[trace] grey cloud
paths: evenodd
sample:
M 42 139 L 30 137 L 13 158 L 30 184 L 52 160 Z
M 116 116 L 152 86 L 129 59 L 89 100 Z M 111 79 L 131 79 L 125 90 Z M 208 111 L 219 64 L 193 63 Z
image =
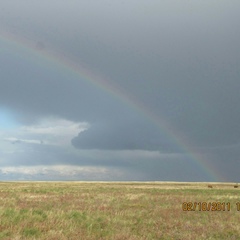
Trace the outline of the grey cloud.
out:
M 128 119 L 129 121 L 110 123 L 99 123 L 91 127 L 87 130 L 79 134 L 79 136 L 73 139 L 72 142 L 73 146 L 80 149 L 92 149 L 115 150 L 142 150 L 168 152 L 177 152 L 182 150 L 172 142 L 166 134 L 157 127 L 146 121 L 141 121 L 134 119 L 137 121 L 131 121 Z
M 38 116 L 51 115 L 61 116 L 82 121 L 86 120 L 93 121 L 97 118 L 102 118 L 104 119 L 114 117 L 117 113 L 121 111 L 123 104 L 119 101 L 113 99 L 109 94 L 94 86 L 90 83 L 80 77 L 72 75 L 71 71 L 59 71 L 59 67 L 53 65 L 51 69 L 41 64 L 44 60 L 40 60 L 40 65 L 38 65 L 37 61 L 30 62 L 24 55 L 19 58 L 13 54 L 9 53 L 1 56 L 1 61 L 4 67 L 1 73 L 1 79 L 0 100 L 2 104 L 14 108 L 24 116 L 30 114 Z
M 190 178 L 193 181 L 211 181 L 216 180 L 202 171 L 192 163 L 192 159 L 183 154 L 160 154 L 159 152 L 141 151 L 104 151 L 90 150 L 92 151 L 83 150 L 79 151 L 74 154 L 59 148 L 51 146 L 38 145 L 34 145 L 34 148 L 28 145 L 24 152 L 19 150 L 17 154 L 9 154 L 6 161 L 1 161 L 1 167 L 0 174 L 1 179 L 16 179 L 23 178 L 35 180 L 58 179 L 67 180 L 71 179 L 86 180 L 150 180 L 181 181 L 189 181 Z M 51 171 L 51 169 L 58 165 L 65 167 L 67 171 L 68 166 L 70 166 L 74 169 L 81 168 L 95 168 L 95 175 L 87 174 L 84 176 L 80 173 L 73 176 L 67 174 L 64 176 L 59 175 L 58 171 Z M 39 172 L 38 170 L 41 166 L 48 170 Z M 17 170 L 8 171 L 7 175 L 5 169 L 9 168 L 13 168 Z M 102 174 L 100 169 L 107 169 L 106 173 Z M 7 156 L 7 153 L 3 156 L 0 155 L 0 158 Z M 39 174 L 44 172 L 47 174 Z
M 71 140 L 76 151 L 85 152 L 99 150 L 110 153 L 120 150 L 141 150 L 183 154 L 183 150 L 178 146 L 183 138 L 196 153 L 205 148 L 209 161 L 216 165 L 219 156 L 220 173 L 226 166 L 227 159 L 233 163 L 227 170 L 226 176 L 230 179 L 232 166 L 238 166 L 238 150 L 225 147 L 240 142 L 240 119 L 239 68 L 240 62 L 239 1 L 154 1 L 137 0 L 113 2 L 109 0 L 99 1 L 72 1 L 68 4 L 64 1 L 24 1 L 4 2 L 0 10 L 0 35 L 9 34 L 26 42 L 43 54 L 49 52 L 58 53 L 73 62 L 85 65 L 92 73 L 105 79 L 110 86 L 114 85 L 122 95 L 122 99 L 110 94 L 60 66 L 36 58 L 20 46 L 1 39 L 0 66 L 0 106 L 7 107 L 15 112 L 20 123 L 25 125 L 32 124 L 42 118 L 49 116 L 54 116 L 78 122 L 88 122 L 91 127 Z M 50 162 L 55 164 L 59 161 L 63 163 L 71 159 L 72 163 L 92 161 L 93 164 L 110 164 L 103 156 L 100 161 L 94 160 L 89 155 L 83 160 L 61 151 L 63 157 L 58 161 L 58 154 L 54 155 L 50 147 L 38 145 L 34 148 L 40 150 L 35 154 L 36 164 Z M 154 121 L 167 122 L 179 139 L 178 145 L 160 122 L 156 125 L 145 116 L 146 112 L 153 112 L 156 117 Z M 147 177 L 152 172 L 155 177 L 165 176 L 163 171 L 158 175 L 154 168 L 149 166 Z M 142 109 L 142 113 L 137 112 L 135 107 L 129 106 L 132 98 Z M 161 163 L 151 162 L 158 170 L 165 164 L 158 159 Z M 129 165 L 115 156 L 120 167 Z M 44 161 L 40 156 L 42 151 L 47 154 Z M 222 150 L 210 152 L 206 149 L 216 149 L 216 146 Z M 176 172 L 168 170 L 169 176 L 175 176 Z M 141 168 L 131 167 L 140 173 Z M 30 156 L 25 164 L 30 164 Z M 179 179 L 185 179 L 184 173 Z M 237 178 L 236 170 L 233 179 Z M 185 173 L 182 166 L 181 172 Z

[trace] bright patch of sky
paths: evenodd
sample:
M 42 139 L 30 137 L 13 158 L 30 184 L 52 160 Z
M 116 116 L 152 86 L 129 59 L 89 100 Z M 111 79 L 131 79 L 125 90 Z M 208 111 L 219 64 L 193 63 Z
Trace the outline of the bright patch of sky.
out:
M 87 129 L 89 126 L 86 122 L 78 123 L 63 119 L 55 118 L 46 118 L 33 125 L 26 125 L 17 127 L 14 132 L 7 129 L 3 132 L 4 136 L 4 140 L 13 143 L 21 143 L 38 144 L 57 145 L 64 146 L 71 145 L 71 139 L 76 136 L 81 132 Z
M 19 126 L 18 122 L 17 122 L 13 113 L 7 109 L 5 108 L 1 108 L 0 106 L 0 131 L 5 130 L 13 129 Z
M 123 174 L 122 172 L 115 169 L 110 169 L 106 167 L 99 167 L 87 166 L 79 167 L 81 166 L 61 165 L 56 165 L 54 166 L 43 166 L 25 167 L 27 166 L 21 167 L 4 167 L 0 169 L 0 175 L 5 179 L 14 178 L 20 180 L 26 180 L 31 179 L 38 180 L 46 177 L 50 180 L 57 180 L 61 179 L 68 180 L 76 180 L 80 179 L 89 180 L 102 180 L 100 179 L 106 180 L 106 175 L 109 180 L 113 176 L 121 178 Z
M 0 140 L 0 163 L 7 162 L 10 164 L 13 163 L 15 158 L 20 159 L 30 158 L 29 155 L 33 154 L 33 158 L 40 151 L 37 146 L 45 149 L 49 147 L 57 149 L 69 149 L 70 152 L 73 147 L 71 145 L 71 139 L 77 136 L 81 132 L 85 130 L 89 127 L 89 124 L 85 122 L 75 122 L 68 120 L 54 117 L 41 119 L 39 122 L 29 125 L 21 125 L 16 122 L 10 113 L 10 111 L 5 110 L 1 110 L 1 117 Z M 49 153 L 43 156 L 45 158 Z M 20 165 L 20 160 L 18 161 Z

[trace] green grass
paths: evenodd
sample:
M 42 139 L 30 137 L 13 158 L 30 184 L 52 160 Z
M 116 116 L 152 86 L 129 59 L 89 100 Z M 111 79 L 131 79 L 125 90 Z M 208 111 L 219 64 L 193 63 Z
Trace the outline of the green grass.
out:
M 48 240 L 59 239 L 85 239 L 89 240 L 98 239 L 126 240 L 149 239 L 180 239 L 184 240 L 199 239 L 240 239 L 240 211 L 237 211 L 236 203 L 240 201 L 240 189 L 234 189 L 232 184 L 215 184 L 212 189 L 207 188 L 207 184 L 167 183 L 115 183 L 61 182 L 0 182 L 0 239 L 44 239 Z M 182 211 L 182 202 L 231 202 L 231 211 Z

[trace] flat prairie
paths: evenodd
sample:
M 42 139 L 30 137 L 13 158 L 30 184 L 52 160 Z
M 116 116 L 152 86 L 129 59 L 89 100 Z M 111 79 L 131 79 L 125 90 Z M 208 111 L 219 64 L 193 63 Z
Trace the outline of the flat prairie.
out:
M 83 239 L 90 240 L 110 239 L 115 240 L 134 240 L 161 239 L 166 240 L 227 239 L 240 239 L 240 187 L 235 183 L 193 183 L 171 182 L 70 182 L 0 182 L 0 239 L 16 239 L 75 240 Z

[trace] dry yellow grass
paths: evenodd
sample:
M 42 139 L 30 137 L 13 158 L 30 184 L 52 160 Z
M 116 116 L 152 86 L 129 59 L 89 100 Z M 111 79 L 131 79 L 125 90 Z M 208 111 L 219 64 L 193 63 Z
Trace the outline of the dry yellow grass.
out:
M 240 202 L 239 188 L 234 188 L 235 183 L 187 183 L 165 182 L 111 182 L 0 182 L 0 239 L 53 239 L 84 239 L 88 240 L 97 239 L 126 239 L 131 240 L 144 239 L 177 239 L 181 240 L 202 239 L 240 239 L 240 229 L 239 224 L 240 212 L 236 203 Z M 230 204 L 231 210 L 212 211 L 212 209 L 200 212 L 198 208 L 203 202 L 207 204 L 217 202 Z M 183 211 L 182 206 L 183 202 L 195 204 L 195 211 Z M 208 184 L 212 184 L 212 188 L 208 188 Z

